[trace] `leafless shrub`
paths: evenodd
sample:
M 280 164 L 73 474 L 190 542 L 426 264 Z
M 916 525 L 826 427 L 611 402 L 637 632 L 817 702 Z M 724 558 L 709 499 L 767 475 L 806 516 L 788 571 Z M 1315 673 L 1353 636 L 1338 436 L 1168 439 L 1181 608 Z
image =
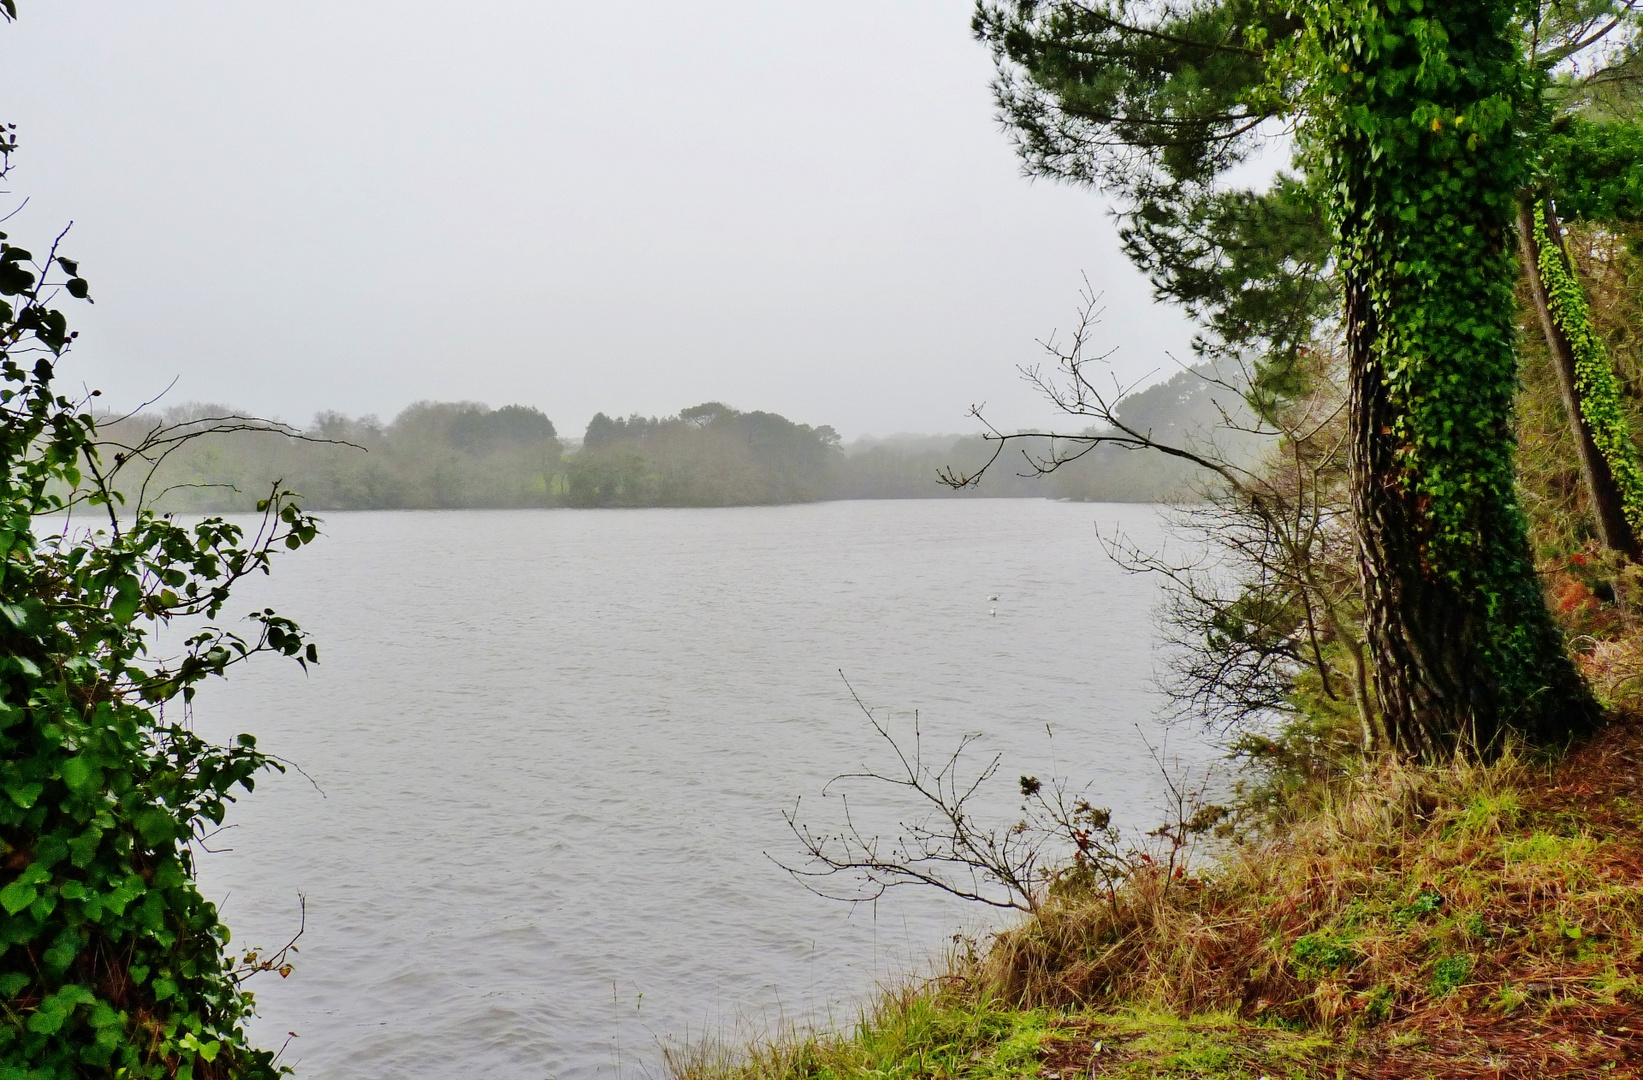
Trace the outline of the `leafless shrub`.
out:
M 1228 728 L 1257 724 L 1291 708 L 1297 674 L 1310 669 L 1324 698 L 1350 700 L 1366 751 L 1381 742 L 1359 627 L 1356 561 L 1347 488 L 1345 401 L 1337 357 L 1327 350 L 1301 351 L 1307 392 L 1286 400 L 1245 401 L 1255 374 L 1233 359 L 1231 371 L 1201 374 L 1223 397 L 1221 433 L 1265 445 L 1264 453 L 1233 455 L 1209 435 L 1169 442 L 1126 420 L 1121 407 L 1133 387 L 1100 385 L 1113 353 L 1091 351 L 1100 314 L 1099 297 L 1086 290 L 1071 341 L 1043 343 L 1055 366 L 1023 368 L 1023 375 L 1065 414 L 1094 425 L 1080 435 L 1033 431 L 1006 433 L 987 420 L 980 405 L 971 409 L 997 447 L 987 463 L 971 474 L 945 473 L 943 482 L 960 487 L 977 484 L 1013 442 L 1022 446 L 1022 459 L 1029 471 L 1044 476 L 1104 445 L 1157 453 L 1192 462 L 1207 476 L 1199 502 L 1176 507 L 1172 522 L 1179 534 L 1195 539 L 1197 554 L 1185 560 L 1139 548 L 1120 535 L 1107 538 L 1109 554 L 1129 571 L 1162 574 L 1172 585 L 1165 622 L 1178 646 L 1179 665 L 1166 686 L 1182 711 Z
M 1226 809 L 1207 803 L 1208 773 L 1196 778 L 1172 768 L 1149 746 L 1167 789 L 1167 820 L 1156 829 L 1127 841 L 1107 808 L 1097 806 L 1064 780 L 1022 775 L 1018 782 L 1021 817 L 1007 826 L 980 823 L 971 808 L 978 794 L 997 776 L 1002 760 L 997 754 L 976 769 L 966 769 L 966 753 L 978 736 L 964 736 L 952 752 L 927 763 L 916 715 L 911 746 L 903 744 L 850 687 L 850 694 L 890 753 L 895 767 L 883 771 L 870 768 L 837 776 L 822 789 L 825 796 L 839 787 L 909 802 L 916 812 L 899 823 L 900 834 L 890 839 L 862 830 L 850 808 L 851 790 L 839 791 L 845 824 L 836 832 L 817 831 L 800 819 L 800 804 L 785 817 L 807 860 L 803 866 L 782 866 L 817 894 L 854 903 L 872 902 L 899 885 L 924 885 L 967 901 L 1034 914 L 1049 896 L 1071 890 L 1101 895 L 1116 909 L 1121 887 L 1137 870 L 1159 868 L 1169 882 L 1181 879 L 1198 840 L 1221 820 Z

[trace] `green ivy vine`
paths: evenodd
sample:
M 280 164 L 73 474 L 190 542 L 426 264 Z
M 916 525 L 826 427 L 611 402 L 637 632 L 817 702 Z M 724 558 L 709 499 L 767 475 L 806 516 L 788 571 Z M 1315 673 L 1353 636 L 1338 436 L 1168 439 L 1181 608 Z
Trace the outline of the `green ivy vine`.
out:
M 240 791 L 250 791 L 261 770 L 278 767 L 247 734 L 224 747 L 200 739 L 186 721 L 196 685 L 263 651 L 310 663 L 318 657 L 295 623 L 267 609 L 251 613 L 246 634 L 215 625 L 237 581 L 269 570 L 274 552 L 302 547 L 316 537 L 316 522 L 275 489 L 253 527 L 215 518 L 188 525 L 122 500 L 117 477 L 144 464 L 154 447 L 101 447 L 90 396 L 72 399 L 56 390 L 56 367 L 74 338 L 58 300 L 90 298 L 76 262 L 51 251 L 39 258 L 0 235 L 0 1080 L 65 1080 L 88 1077 L 206 1080 L 277 1076 L 274 1054 L 250 1046 L 243 1027 L 254 1005 L 244 979 L 283 962 L 229 953 L 230 932 L 195 885 L 195 853 Z M 153 634 L 180 619 L 191 629 L 185 640 L 158 655 Z
M 1545 203 L 1541 202 L 1534 209 L 1535 237 L 1539 269 L 1544 282 L 1551 316 L 1569 343 L 1574 359 L 1580 412 L 1619 489 L 1624 513 L 1635 534 L 1643 537 L 1643 472 L 1621 402 L 1620 385 L 1601 340 L 1592 328 L 1589 308 L 1583 291 L 1568 265 L 1563 253 L 1548 232 Z

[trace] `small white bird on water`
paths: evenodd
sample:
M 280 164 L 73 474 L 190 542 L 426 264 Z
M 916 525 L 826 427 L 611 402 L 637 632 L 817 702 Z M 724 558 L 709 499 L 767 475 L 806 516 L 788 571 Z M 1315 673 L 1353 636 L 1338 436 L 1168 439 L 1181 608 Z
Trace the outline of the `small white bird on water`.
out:
M 990 609 L 989 616 L 996 616 L 996 608 Z

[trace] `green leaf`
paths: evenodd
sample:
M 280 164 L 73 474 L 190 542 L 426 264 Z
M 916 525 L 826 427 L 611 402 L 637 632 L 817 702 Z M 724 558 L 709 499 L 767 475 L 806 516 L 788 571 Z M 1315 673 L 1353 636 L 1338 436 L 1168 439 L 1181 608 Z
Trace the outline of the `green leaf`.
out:
M 44 870 L 48 869 L 67 856 L 69 852 L 68 844 L 58 835 L 54 834 L 44 837 L 37 843 L 34 855 L 34 863 Z
M 22 972 L 10 972 L 0 976 L 0 997 L 10 999 L 27 987 L 31 981 L 30 975 Z
M 103 904 L 116 915 L 121 915 L 130 903 L 148 891 L 140 876 L 131 875 L 117 888 L 103 895 L 102 900 Z
M 66 986 L 58 991 L 58 996 L 74 1004 L 92 1005 L 97 1001 L 95 994 L 87 987 L 78 984 Z
M 56 974 L 65 971 L 73 962 L 79 952 L 79 942 L 73 933 L 62 935 L 52 946 L 40 955 L 47 969 Z
M 176 838 L 176 826 L 172 815 L 166 810 L 160 807 L 151 807 L 138 812 L 135 816 L 134 822 L 144 842 L 151 847 L 157 847 Z
M 138 910 L 135 917 L 137 921 L 141 926 L 157 935 L 163 934 L 165 910 L 162 896 L 157 893 L 150 893 Z
M 78 794 L 85 794 L 101 786 L 102 778 L 101 769 L 82 755 L 65 760 L 61 767 L 61 776 L 67 786 Z
M 136 612 L 140 602 L 139 595 L 134 591 L 121 590 L 116 595 L 109 607 L 110 615 L 115 622 L 123 624 L 131 622 Z
M 64 1002 L 55 997 L 48 997 L 30 1018 L 26 1028 L 31 1032 L 44 1035 L 53 1035 L 62 1027 L 73 1010 L 72 1004 Z
M 20 879 L 0 889 L 0 905 L 10 915 L 15 915 L 29 907 L 39 895 L 35 887 Z
M 38 782 L 28 782 L 24 783 L 14 782 L 5 785 L 5 792 L 12 801 L 21 808 L 28 809 L 32 807 L 43 790 L 43 784 Z
M 94 825 L 81 835 L 69 841 L 71 864 L 82 869 L 88 866 L 94 858 L 101 841 L 103 830 Z
M 156 1001 L 165 1001 L 177 993 L 177 984 L 171 978 L 164 976 L 158 976 L 153 980 L 152 987 Z
M 27 1024 L 28 1030 L 37 1034 L 52 1035 L 59 1031 L 78 1004 L 94 1004 L 97 998 L 84 986 L 70 985 L 45 998 Z

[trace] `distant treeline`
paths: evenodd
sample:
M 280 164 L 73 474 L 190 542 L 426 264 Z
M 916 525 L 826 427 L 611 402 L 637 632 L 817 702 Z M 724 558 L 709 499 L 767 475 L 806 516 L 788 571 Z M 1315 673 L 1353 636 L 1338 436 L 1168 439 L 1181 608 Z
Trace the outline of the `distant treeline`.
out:
M 1186 495 L 1203 479 L 1192 466 L 1163 455 L 1102 447 L 1048 476 L 1037 476 L 1023 453 L 1043 458 L 1052 451 L 1047 441 L 1027 440 L 1011 445 L 978 487 L 955 492 L 938 481 L 939 472 L 974 473 L 997 447 L 978 436 L 900 436 L 843 443 L 833 427 L 804 425 L 765 411 L 744 412 L 713 401 L 664 417 L 595 415 L 578 445 L 567 447 L 548 416 L 532 406 L 425 402 L 410 406 L 390 422 L 324 412 L 301 431 L 245 430 L 210 434 L 178 444 L 160 463 L 148 487 L 166 507 L 179 510 L 246 510 L 279 479 L 302 495 L 309 508 L 326 510 L 428 508 L 723 506 L 869 498 L 1044 497 L 1099 501 L 1153 501 Z M 1186 371 L 1125 401 L 1122 419 L 1159 435 L 1202 443 L 1223 421 L 1207 382 Z M 214 426 L 233 411 L 216 406 L 188 405 L 102 424 L 104 438 L 131 445 L 163 425 Z

